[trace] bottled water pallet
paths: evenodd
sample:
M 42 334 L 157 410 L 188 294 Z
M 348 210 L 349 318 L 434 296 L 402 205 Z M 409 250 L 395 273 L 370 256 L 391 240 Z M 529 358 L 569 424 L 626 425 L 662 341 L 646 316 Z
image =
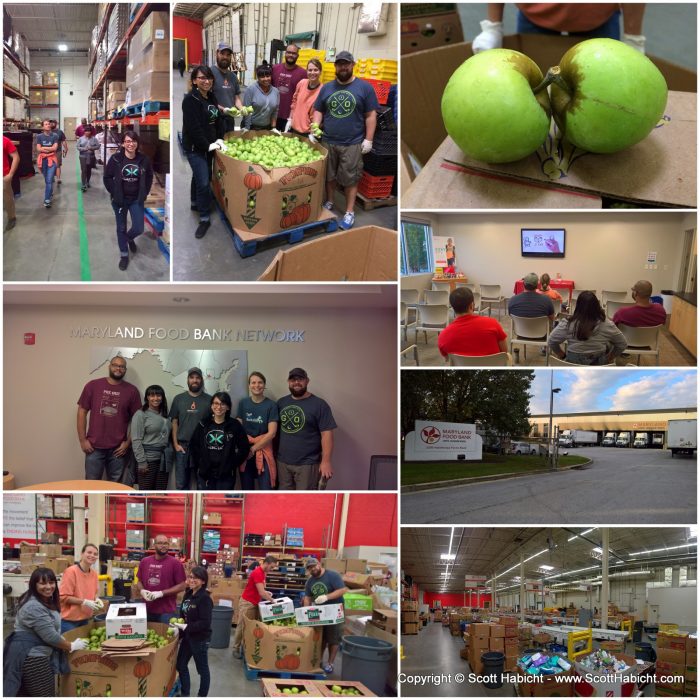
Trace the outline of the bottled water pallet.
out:
M 250 668 L 244 657 L 243 662 L 246 679 L 250 681 L 256 681 L 264 677 L 276 678 L 288 680 L 296 678 L 300 679 L 319 680 L 325 680 L 327 676 L 323 673 L 301 673 L 292 671 L 276 670 L 262 670 Z
M 325 233 L 335 232 L 338 228 L 337 218 L 331 213 L 324 210 L 319 220 L 267 235 L 261 235 L 233 228 L 221 207 L 217 201 L 217 208 L 223 223 L 233 239 L 234 245 L 241 257 L 245 258 L 254 255 L 257 251 L 257 244 L 267 242 L 282 243 L 286 242 L 294 244 L 302 241 L 306 233 L 321 227 Z

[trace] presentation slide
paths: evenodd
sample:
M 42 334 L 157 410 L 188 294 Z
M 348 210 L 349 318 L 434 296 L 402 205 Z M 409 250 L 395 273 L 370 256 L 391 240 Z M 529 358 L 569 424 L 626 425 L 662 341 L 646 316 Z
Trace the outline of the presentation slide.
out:
M 553 230 L 541 229 L 535 230 L 523 229 L 521 232 L 521 244 L 522 254 L 533 254 L 550 255 L 563 254 L 565 251 L 565 231 L 562 229 L 551 229 Z

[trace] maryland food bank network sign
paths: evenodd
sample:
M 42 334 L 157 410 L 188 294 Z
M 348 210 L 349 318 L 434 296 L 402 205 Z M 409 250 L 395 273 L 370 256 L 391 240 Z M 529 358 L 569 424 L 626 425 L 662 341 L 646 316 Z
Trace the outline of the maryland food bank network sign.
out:
M 415 421 L 415 429 L 406 435 L 404 448 L 406 461 L 482 460 L 482 438 L 476 432 L 476 426 L 472 424 L 450 423 L 434 421 Z

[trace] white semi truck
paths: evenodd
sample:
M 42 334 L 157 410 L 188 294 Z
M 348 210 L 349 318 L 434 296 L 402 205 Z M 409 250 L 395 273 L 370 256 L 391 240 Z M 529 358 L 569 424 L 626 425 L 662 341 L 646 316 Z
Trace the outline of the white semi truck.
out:
M 673 458 L 677 454 L 685 454 L 694 455 L 697 448 L 697 419 L 676 419 L 678 420 L 668 420 L 667 443 Z
M 660 449 L 663 448 L 664 442 L 664 433 L 653 433 L 652 440 L 652 447 Z
M 616 438 L 617 436 L 615 432 L 606 432 L 603 438 L 602 442 L 602 446 L 611 447 L 615 447 Z
M 650 442 L 648 433 L 644 432 L 635 432 L 633 447 L 636 448 L 647 448 Z
M 598 434 L 594 431 L 572 430 L 565 430 L 560 433 L 559 441 L 559 445 L 565 447 L 574 448 L 578 446 L 593 446 L 598 444 Z
M 631 434 L 627 431 L 623 431 L 618 434 L 615 445 L 617 447 L 623 447 L 625 448 L 630 447 L 631 441 Z

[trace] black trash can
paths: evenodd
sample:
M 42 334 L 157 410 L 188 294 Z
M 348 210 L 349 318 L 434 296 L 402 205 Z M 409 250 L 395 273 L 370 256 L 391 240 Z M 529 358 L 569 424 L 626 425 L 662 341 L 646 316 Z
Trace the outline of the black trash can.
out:
M 655 662 L 657 657 L 656 652 L 652 645 L 649 643 L 640 642 L 635 644 L 635 657 L 642 660 L 651 662 Z
M 481 657 L 483 668 L 482 675 L 488 678 L 483 684 L 486 688 L 495 689 L 502 687 L 503 683 L 502 676 L 504 668 L 504 661 L 505 657 L 503 653 L 497 652 L 484 652 Z
M 636 621 L 634 625 L 633 632 L 633 636 L 632 640 L 635 644 L 642 641 L 643 629 L 643 621 Z

